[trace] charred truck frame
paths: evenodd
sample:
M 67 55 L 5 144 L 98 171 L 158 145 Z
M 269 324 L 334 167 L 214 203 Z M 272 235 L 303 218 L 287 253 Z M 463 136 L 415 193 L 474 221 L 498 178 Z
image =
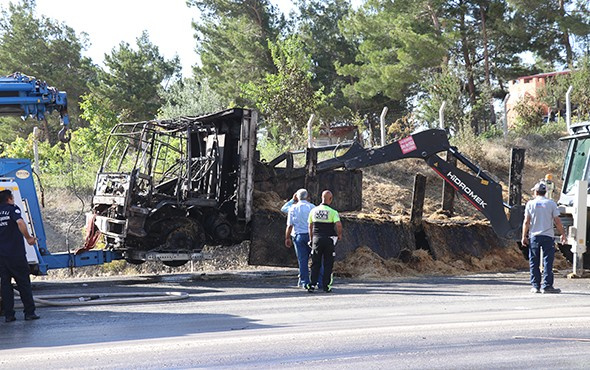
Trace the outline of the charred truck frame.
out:
M 86 216 L 91 230 L 88 240 L 96 240 L 99 231 L 106 237 L 106 248 L 122 252 L 128 262 L 140 264 L 148 260 L 156 260 L 170 266 L 179 266 L 191 259 L 198 258 L 204 245 L 232 244 L 248 238 L 248 225 L 252 216 L 252 202 L 254 182 L 257 112 L 250 110 L 233 109 L 202 117 L 182 117 L 178 119 L 119 124 L 114 127 L 107 142 L 102 165 L 97 175 L 91 213 Z M 86 245 L 92 247 L 92 242 Z

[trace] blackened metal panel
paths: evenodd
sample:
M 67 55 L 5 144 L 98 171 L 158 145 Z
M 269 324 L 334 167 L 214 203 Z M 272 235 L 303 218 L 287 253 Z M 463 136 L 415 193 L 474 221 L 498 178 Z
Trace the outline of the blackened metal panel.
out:
M 321 200 L 321 192 L 327 189 L 331 190 L 334 195 L 333 209 L 334 208 L 342 212 L 360 210 L 362 207 L 362 171 L 358 170 L 349 171 L 345 170 L 337 170 L 317 174 L 317 180 L 319 184 L 319 190 L 315 193 L 310 192 L 311 201 L 317 205 Z M 255 186 L 257 190 L 264 192 L 276 192 L 282 199 L 290 199 L 297 190 L 305 186 L 305 175 L 294 177 L 289 176 L 289 171 L 280 168 L 275 170 L 275 176 L 267 177 L 262 181 L 257 181 Z M 256 170 L 260 172 L 260 167 Z

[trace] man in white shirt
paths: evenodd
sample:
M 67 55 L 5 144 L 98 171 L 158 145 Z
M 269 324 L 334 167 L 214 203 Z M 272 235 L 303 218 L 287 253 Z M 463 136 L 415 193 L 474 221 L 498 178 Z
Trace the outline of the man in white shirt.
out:
M 522 239 L 521 241 L 523 245 L 529 245 L 530 280 L 532 285 L 531 292 L 536 293 L 560 293 L 561 290 L 553 287 L 554 280 L 553 267 L 555 249 L 554 236 L 554 223 L 561 236 L 561 243 L 565 244 L 566 240 L 565 231 L 559 217 L 560 213 L 555 202 L 545 197 L 546 191 L 546 184 L 543 182 L 538 182 L 532 190 L 535 194 L 535 198 L 526 203 L 525 210 L 525 218 L 523 224 Z M 540 263 L 541 249 L 543 254 L 543 262 L 544 268 L 542 281 L 539 267 Z
M 288 208 L 287 226 L 285 232 L 285 246 L 290 249 L 294 244 L 299 268 L 299 274 L 298 287 L 304 287 L 310 283 L 309 274 L 309 258 L 311 251 L 309 244 L 308 217 L 310 212 L 315 206 L 307 200 L 310 198 L 306 189 L 299 189 L 293 197 L 298 200 Z

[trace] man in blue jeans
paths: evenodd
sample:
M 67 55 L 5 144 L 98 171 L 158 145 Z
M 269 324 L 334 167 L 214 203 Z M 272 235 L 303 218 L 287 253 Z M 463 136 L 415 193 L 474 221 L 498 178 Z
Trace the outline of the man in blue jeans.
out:
M 315 206 L 308 201 L 309 196 L 306 189 L 299 189 L 294 196 L 295 201 L 288 209 L 287 226 L 285 232 L 285 246 L 288 248 L 295 246 L 295 252 L 298 260 L 299 274 L 298 287 L 304 287 L 310 283 L 309 272 L 309 258 L 311 251 L 309 244 L 308 219 L 310 212 Z
M 561 243 L 566 243 L 566 238 L 564 229 L 559 217 L 560 213 L 555 202 L 545 197 L 547 189 L 545 182 L 539 182 L 531 190 L 535 193 L 535 198 L 526 203 L 525 210 L 525 218 L 523 224 L 522 239 L 521 241 L 523 245 L 529 245 L 529 259 L 532 289 L 531 287 L 531 293 L 560 293 L 561 290 L 553 287 L 554 282 L 553 267 L 555 249 L 554 238 L 554 223 L 561 236 Z M 543 278 L 541 282 L 540 263 L 541 250 L 543 255 Z

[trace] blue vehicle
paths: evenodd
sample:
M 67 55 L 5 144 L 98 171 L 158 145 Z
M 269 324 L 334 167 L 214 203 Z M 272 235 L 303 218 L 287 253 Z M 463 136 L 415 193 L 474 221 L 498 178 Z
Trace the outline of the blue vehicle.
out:
M 103 264 L 123 257 L 120 253 L 114 251 L 100 250 L 85 250 L 80 253 L 59 253 L 53 254 L 49 252 L 38 199 L 33 177 L 30 159 L 15 159 L 1 158 L 0 163 L 0 190 L 10 189 L 14 193 L 15 202 L 21 209 L 30 233 L 38 239 L 37 245 L 30 246 L 25 242 L 27 249 L 27 258 L 33 275 L 44 275 L 51 269 L 96 265 Z M 60 141 L 67 143 L 69 139 L 67 132 L 69 125 L 69 119 L 67 111 L 67 97 L 66 93 L 55 88 L 48 86 L 46 82 L 18 73 L 0 78 L 0 115 L 19 115 L 24 120 L 30 117 L 40 121 L 46 119 L 46 115 L 55 111 L 59 113 L 63 127 L 58 134 Z

